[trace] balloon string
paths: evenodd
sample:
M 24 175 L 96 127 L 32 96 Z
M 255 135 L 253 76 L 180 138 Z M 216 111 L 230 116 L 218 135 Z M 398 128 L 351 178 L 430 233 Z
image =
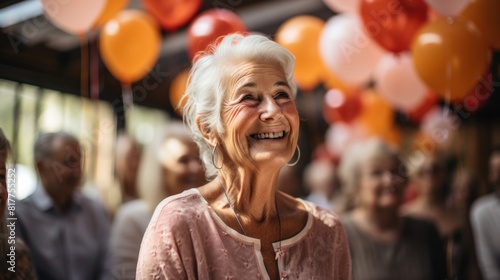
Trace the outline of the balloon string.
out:
M 97 53 L 97 45 L 96 43 L 95 47 L 91 47 L 91 57 L 90 64 L 91 71 L 90 75 L 91 75 L 90 79 L 91 89 L 91 96 L 92 100 L 97 101 L 99 98 L 99 59 Z
M 132 92 L 130 84 L 122 84 L 122 98 L 125 111 L 126 112 L 132 109 L 133 109 L 133 99 Z
M 81 97 L 87 97 L 88 85 L 88 58 L 87 39 L 86 34 L 83 34 L 79 36 L 81 44 Z
M 450 114 L 450 110 L 451 90 L 451 86 L 452 66 L 450 62 L 449 61 L 446 65 L 446 74 L 445 72 L 446 78 L 446 86 L 444 98 L 445 104 L 443 111 L 443 114 L 445 117 L 449 115 Z

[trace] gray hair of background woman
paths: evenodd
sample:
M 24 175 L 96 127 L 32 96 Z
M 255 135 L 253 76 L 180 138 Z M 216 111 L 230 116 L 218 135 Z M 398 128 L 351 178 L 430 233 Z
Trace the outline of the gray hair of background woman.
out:
M 221 118 L 221 111 L 225 96 L 231 89 L 227 79 L 235 70 L 239 63 L 249 61 L 265 63 L 278 63 L 282 68 L 294 97 L 297 93 L 296 85 L 293 79 L 294 57 L 290 52 L 275 42 L 261 35 L 254 35 L 244 36 L 240 34 L 232 34 L 223 38 L 218 45 L 211 45 L 208 51 L 197 56 L 189 75 L 188 84 L 184 97 L 188 100 L 183 110 L 184 120 L 193 133 L 194 140 L 199 147 L 201 159 L 205 167 L 207 178 L 214 178 L 218 172 L 212 162 L 212 148 L 204 139 L 202 134 L 197 127 L 196 118 L 200 117 L 200 126 L 220 136 L 224 133 L 224 125 Z
M 171 194 L 166 193 L 163 172 L 163 168 L 164 157 L 167 156 L 163 149 L 163 144 L 167 139 L 174 138 L 184 140 L 192 141 L 192 136 L 188 128 L 181 121 L 171 121 L 164 126 L 161 131 L 150 145 L 146 146 L 145 150 L 142 156 L 141 163 L 139 167 L 137 179 L 138 183 L 138 192 L 140 197 L 147 203 L 150 210 L 153 211 L 158 204 L 165 198 Z
M 340 211 L 345 212 L 352 210 L 359 205 L 358 197 L 360 188 L 361 170 L 365 163 L 375 160 L 394 160 L 397 164 L 399 175 L 400 175 L 406 178 L 406 169 L 400 159 L 397 150 L 388 145 L 386 142 L 378 138 L 372 138 L 367 140 L 352 144 L 342 155 L 338 170 L 340 179 L 342 183 L 342 204 Z

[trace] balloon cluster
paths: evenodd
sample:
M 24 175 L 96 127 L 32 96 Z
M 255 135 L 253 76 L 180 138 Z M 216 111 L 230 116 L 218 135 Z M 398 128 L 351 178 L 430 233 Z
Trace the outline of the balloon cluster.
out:
M 476 108 L 484 104 L 486 98 L 470 98 L 472 94 L 477 94 L 488 88 L 488 71 L 492 49 L 500 49 L 500 18 L 496 15 L 500 10 L 500 0 L 456 0 L 452 1 L 432 0 L 323 0 L 328 7 L 338 13 L 325 22 L 318 18 L 310 16 L 297 16 L 283 23 L 276 34 L 276 41 L 292 52 L 296 57 L 295 79 L 300 88 L 307 93 L 321 84 L 327 89 L 324 99 L 323 116 L 332 127 L 341 126 L 328 135 L 341 138 L 330 142 L 342 143 L 351 138 L 345 134 L 352 134 L 354 138 L 376 134 L 388 140 L 397 142 L 397 134 L 392 124 L 395 110 L 405 113 L 411 121 L 420 122 L 437 104 L 440 99 L 447 102 Z M 480 79 L 483 85 L 477 85 Z
M 196 15 L 202 4 L 202 0 L 141 0 L 144 11 L 134 10 L 126 10 L 129 0 L 96 0 L 90 1 L 78 0 L 64 1 L 42 0 L 42 5 L 48 19 L 57 27 L 69 33 L 82 36 L 93 29 L 99 29 L 99 50 L 104 63 L 113 75 L 126 87 L 139 80 L 151 70 L 156 63 L 160 54 L 161 40 L 160 27 L 167 32 L 172 32 L 184 26 L 192 20 L 187 30 L 187 48 L 190 59 L 194 58 L 197 52 L 202 51 L 218 37 L 235 32 L 246 32 L 245 24 L 236 14 L 228 10 L 220 9 L 211 9 L 197 16 Z M 172 102 L 178 102 L 185 87 L 185 71 L 174 79 L 170 98 Z

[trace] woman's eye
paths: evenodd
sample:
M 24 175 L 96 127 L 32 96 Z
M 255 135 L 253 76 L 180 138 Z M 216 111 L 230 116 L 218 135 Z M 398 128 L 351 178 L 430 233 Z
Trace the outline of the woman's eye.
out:
M 287 99 L 289 98 L 289 94 L 287 92 L 281 91 L 283 92 L 278 92 L 275 96 L 275 98 L 287 98 Z

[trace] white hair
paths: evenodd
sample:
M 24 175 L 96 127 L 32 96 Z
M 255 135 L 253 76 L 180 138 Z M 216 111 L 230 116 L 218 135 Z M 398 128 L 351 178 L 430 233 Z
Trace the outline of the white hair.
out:
M 398 151 L 379 138 L 372 138 L 352 144 L 342 155 L 339 167 L 339 175 L 342 185 L 343 204 L 341 208 L 342 212 L 351 210 L 357 206 L 357 198 L 359 194 L 361 175 L 361 170 L 364 164 L 373 160 L 377 160 L 390 159 L 395 161 L 398 165 L 400 175 L 406 177 L 406 169 L 401 160 L 400 159 Z
M 226 94 L 230 90 L 227 80 L 231 66 L 235 66 L 243 61 L 254 61 L 268 63 L 278 63 L 282 68 L 294 97 L 297 90 L 296 85 L 293 79 L 294 57 L 290 52 L 275 42 L 261 35 L 254 35 L 244 36 L 240 34 L 231 34 L 224 37 L 218 45 L 213 45 L 205 52 L 198 55 L 190 71 L 187 88 L 183 98 L 188 98 L 183 110 L 184 120 L 193 133 L 193 138 L 199 147 L 201 159 L 205 167 L 206 177 L 211 178 L 216 177 L 218 169 L 212 164 L 212 148 L 204 139 L 202 133 L 199 129 L 195 119 L 200 118 L 200 127 L 219 136 L 224 133 L 224 125 L 221 118 L 221 110 Z

